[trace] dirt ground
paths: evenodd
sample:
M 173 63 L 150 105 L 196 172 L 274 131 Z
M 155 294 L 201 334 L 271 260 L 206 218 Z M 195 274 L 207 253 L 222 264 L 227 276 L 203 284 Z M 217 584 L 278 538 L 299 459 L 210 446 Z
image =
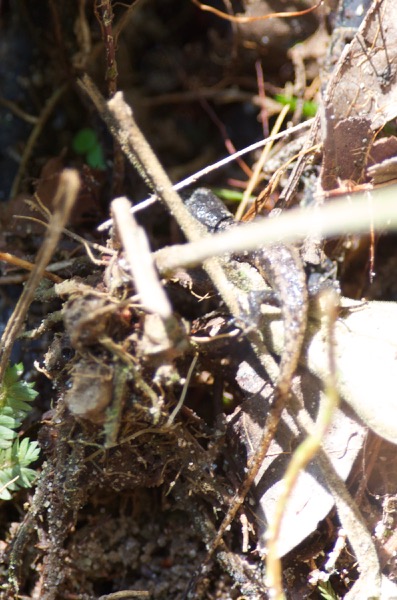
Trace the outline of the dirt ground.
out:
M 10 363 L 23 362 L 26 378 L 40 392 L 19 436 L 39 440 L 41 450 L 35 485 L 0 503 L 0 598 L 83 600 L 147 597 L 155 600 L 268 598 L 264 553 L 268 515 L 273 511 L 272 489 L 276 489 L 302 434 L 296 422 L 284 421 L 271 445 L 263 469 L 216 549 L 207 554 L 236 491 L 245 479 L 247 461 L 257 450 L 276 380 L 260 366 L 244 333 L 252 325 L 232 318 L 205 271 L 198 266 L 157 275 L 146 297 L 130 267 L 134 260 L 149 282 L 148 249 L 135 240 L 131 260 L 122 230 L 124 203 L 112 214 L 119 228 L 97 228 L 108 219 L 112 200 L 125 196 L 135 205 L 150 197 L 151 159 L 145 175 L 114 130 L 123 124 L 108 113 L 105 101 L 120 90 L 141 132 L 174 184 L 237 150 L 264 139 L 272 133 L 284 105 L 290 103 L 280 130 L 315 121 L 316 106 L 323 106 L 326 122 L 336 121 L 335 133 L 302 129 L 303 135 L 280 138 L 253 180 L 253 172 L 261 157 L 261 148 L 208 173 L 181 193 L 186 196 L 196 187 L 212 188 L 234 214 L 252 179 L 251 197 L 260 198 L 245 210 L 245 222 L 276 207 L 314 206 L 319 188 L 329 203 L 345 192 L 386 183 L 396 180 L 396 115 L 383 106 L 394 106 L 396 45 L 388 41 L 387 0 L 365 4 L 361 20 L 373 10 L 373 19 L 355 43 L 368 47 L 355 49 L 341 68 L 335 30 L 355 3 L 327 1 L 318 6 L 312 1 L 219 0 L 200 7 L 199 1 L 141 0 L 113 3 L 85 0 L 70 2 L 12 0 L 0 3 L 0 277 L 1 331 L 6 327 L 42 248 L 55 244 L 24 314 L 24 324 L 12 344 Z M 283 588 L 288 599 L 345 598 L 365 569 L 348 531 L 342 533 L 339 505 L 314 465 L 310 481 L 302 480 L 295 497 L 302 508 L 301 525 L 294 516 L 281 535 Z M 331 456 L 346 457 L 340 473 L 378 557 L 380 571 L 392 584 L 396 578 L 396 438 L 369 429 L 352 408 L 342 404 L 324 446 Z M 397 297 L 395 234 L 350 235 L 348 227 L 344 234 L 315 244 L 322 258 L 314 266 L 304 253 L 306 275 L 321 273 L 346 298 L 395 304 Z M 135 214 L 153 252 L 186 241 L 180 225 L 161 200 Z M 312 419 L 316 415 L 311 385 L 302 360 L 291 390 L 299 388 Z M 68 215 L 70 173 L 78 173 L 79 187 Z M 284 199 L 295 165 L 306 156 L 296 185 Z M 359 112 L 340 113 L 344 94 L 353 108 L 365 105 L 366 118 Z M 347 90 L 354 77 L 356 88 L 365 84 L 365 101 L 357 90 L 353 103 Z M 288 18 L 255 19 L 276 11 L 291 13 Z M 381 50 L 388 47 L 387 68 L 379 65 Z M 258 367 L 259 383 L 245 365 Z M 256 18 L 241 23 L 227 14 Z M 338 543 L 332 568 L 325 566 Z

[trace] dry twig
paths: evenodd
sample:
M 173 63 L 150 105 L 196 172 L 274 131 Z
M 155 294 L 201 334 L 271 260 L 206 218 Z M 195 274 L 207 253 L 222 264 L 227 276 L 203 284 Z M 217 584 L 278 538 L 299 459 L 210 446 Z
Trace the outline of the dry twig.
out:
M 15 340 L 21 331 L 26 314 L 33 299 L 37 287 L 57 245 L 74 203 L 76 199 L 80 184 L 77 172 L 73 170 L 65 170 L 61 175 L 57 192 L 54 201 L 54 212 L 52 216 L 42 245 L 37 255 L 35 267 L 32 271 L 14 310 L 8 322 L 1 339 L 0 362 L 0 381 L 2 380 L 12 349 Z
M 390 184 L 359 192 L 342 194 L 339 199 L 318 208 L 292 209 L 274 219 L 265 219 L 243 225 L 215 235 L 208 239 L 183 245 L 178 245 L 158 251 L 156 255 L 156 263 L 161 272 L 171 271 L 179 267 L 194 266 L 211 257 L 229 253 L 241 253 L 252 250 L 262 245 L 277 242 L 297 242 L 313 234 L 326 238 L 345 234 L 347 230 L 351 234 L 368 232 L 373 224 L 374 229 L 392 231 L 397 229 L 397 212 L 395 199 L 397 184 Z

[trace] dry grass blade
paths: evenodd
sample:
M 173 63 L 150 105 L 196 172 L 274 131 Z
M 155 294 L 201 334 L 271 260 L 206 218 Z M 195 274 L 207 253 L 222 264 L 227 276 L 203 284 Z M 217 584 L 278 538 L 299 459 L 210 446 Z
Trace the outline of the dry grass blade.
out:
M 363 192 L 347 193 L 339 197 L 341 198 L 316 209 L 293 209 L 275 219 L 261 220 L 254 223 L 248 223 L 236 228 L 212 236 L 210 240 L 196 242 L 182 246 L 174 246 L 157 252 L 156 257 L 157 266 L 163 272 L 171 271 L 178 267 L 199 264 L 208 258 L 232 252 L 239 253 L 252 250 L 262 245 L 277 242 L 297 242 L 309 235 L 318 234 L 325 238 L 352 233 L 366 233 L 373 227 L 379 230 L 393 231 L 397 229 L 397 212 L 395 199 L 397 184 L 369 189 Z

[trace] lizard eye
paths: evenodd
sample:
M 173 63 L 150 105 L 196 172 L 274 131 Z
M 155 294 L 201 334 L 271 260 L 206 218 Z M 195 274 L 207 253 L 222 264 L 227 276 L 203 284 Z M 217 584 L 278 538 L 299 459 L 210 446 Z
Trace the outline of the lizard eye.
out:
M 63 359 L 67 361 L 71 360 L 73 357 L 75 353 L 75 351 L 72 347 L 66 346 L 62 348 L 61 354 Z

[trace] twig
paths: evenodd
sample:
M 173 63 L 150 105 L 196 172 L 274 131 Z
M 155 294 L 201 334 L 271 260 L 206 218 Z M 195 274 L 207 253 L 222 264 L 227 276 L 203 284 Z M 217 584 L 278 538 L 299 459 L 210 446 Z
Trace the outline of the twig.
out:
M 292 199 L 299 182 L 304 169 L 306 165 L 308 156 L 307 153 L 309 149 L 317 143 L 320 129 L 320 117 L 318 115 L 311 120 L 310 131 L 307 136 L 302 148 L 302 152 L 292 171 L 287 183 L 281 193 L 277 204 L 278 208 L 282 208 L 288 205 Z
M 93 255 L 90 249 L 94 249 L 101 253 L 105 255 L 116 255 L 117 253 L 114 249 L 108 248 L 97 243 L 89 241 L 77 234 L 64 228 L 62 233 L 68 237 L 81 244 L 85 249 L 90 259 L 96 264 L 98 262 Z M 27 220 L 38 224 L 43 226 L 48 229 L 49 223 L 41 220 L 34 217 L 23 215 L 14 215 L 15 219 L 23 220 Z
M 103 44 L 105 49 L 106 69 L 105 78 L 108 85 L 108 92 L 110 97 L 113 97 L 117 90 L 117 83 L 118 71 L 116 57 L 116 52 L 115 39 L 113 33 L 113 29 L 112 25 L 114 17 L 112 5 L 109 0 L 96 0 L 94 4 L 94 13 L 100 25 Z
M 66 83 L 56 90 L 48 100 L 43 109 L 26 143 L 21 161 L 10 192 L 10 198 L 14 198 L 17 194 L 21 181 L 35 144 L 38 138 L 41 133 L 46 122 L 50 116 L 58 102 L 68 87 L 69 83 Z
M 346 531 L 351 545 L 361 570 L 361 575 L 349 594 L 356 598 L 380 598 L 380 589 L 381 581 L 379 561 L 374 543 L 363 518 L 357 506 L 348 491 L 345 484 L 336 471 L 325 451 L 320 447 L 315 460 L 319 464 L 330 492 L 334 499 L 341 524 Z M 313 428 L 314 424 L 309 414 L 292 394 L 290 404 L 296 415 L 300 428 L 309 435 Z M 361 594 L 355 596 L 351 593 L 362 585 Z
M 245 213 L 242 220 L 245 222 L 249 222 L 258 214 L 260 214 L 265 207 L 270 196 L 276 189 L 281 178 L 290 165 L 296 161 L 300 161 L 303 155 L 313 154 L 313 152 L 319 149 L 321 145 L 319 144 L 309 148 L 306 150 L 301 150 L 296 154 L 292 156 L 277 169 L 273 173 L 268 183 L 258 196 L 255 201 Z M 280 214 L 279 201 L 277 204 L 277 214 Z
M 139 597 L 150 597 L 149 591 L 129 590 L 124 591 L 120 591 L 100 596 L 97 600 L 114 600 L 129 599 Z
M 204 168 L 174 185 L 173 189 L 177 191 L 191 185 L 201 178 L 215 170 L 223 167 L 242 156 L 248 153 L 259 149 L 269 144 L 281 139 L 286 139 L 295 134 L 303 131 L 309 128 L 313 123 L 315 119 L 310 119 L 298 125 L 290 128 L 275 135 L 255 143 Z M 132 212 L 136 212 L 145 209 L 154 203 L 158 201 L 158 197 L 154 195 L 133 207 Z M 99 231 L 107 229 L 112 226 L 112 218 L 98 226 Z
M 288 18 L 301 16 L 309 13 L 315 10 L 322 4 L 323 0 L 321 0 L 315 5 L 301 11 L 287 12 L 276 12 L 265 15 L 254 16 L 234 15 L 230 15 L 219 10 L 209 5 L 204 4 L 197 0 L 192 0 L 192 2 L 202 10 L 212 13 L 219 17 L 232 22 L 242 24 L 266 20 L 272 18 Z
M 195 368 L 198 358 L 198 353 L 193 358 L 193 359 L 189 368 L 183 388 L 178 402 L 169 417 L 167 421 L 167 426 L 171 426 L 174 421 L 176 416 L 182 407 L 190 384 L 191 378 Z
M 107 104 L 89 77 L 85 75 L 79 83 L 80 87 L 89 95 L 113 135 L 119 142 L 124 153 L 146 182 L 157 194 L 174 217 L 188 240 L 194 241 L 200 239 L 206 231 L 192 216 L 185 206 L 181 198 L 173 188 L 170 180 L 160 164 L 156 156 L 135 122 L 131 108 L 125 103 L 122 93 L 118 92 Z M 236 317 L 240 316 L 240 311 L 237 300 L 231 292 L 229 282 L 219 262 L 215 258 L 207 257 L 203 266 L 221 295 L 232 315 Z
M 36 115 L 31 115 L 26 112 L 14 102 L 11 101 L 4 97 L 0 96 L 0 104 L 6 108 L 16 116 L 21 119 L 30 124 L 36 125 L 39 119 Z
M 172 308 L 164 289 L 160 282 L 154 266 L 153 261 L 145 231 L 136 222 L 134 218 L 130 213 L 131 204 L 126 197 L 120 197 L 112 201 L 111 208 L 117 230 L 126 255 L 140 300 L 145 309 L 160 316 L 164 321 L 172 317 Z
M 270 445 L 274 438 L 278 428 L 282 413 L 285 407 L 286 400 L 285 396 L 281 394 L 277 394 L 267 416 L 258 448 L 249 464 L 248 471 L 240 488 L 233 497 L 225 516 L 208 550 L 206 561 L 207 563 L 221 542 L 226 531 L 234 520 L 238 511 L 242 505 L 258 474 L 261 466 L 268 452 Z M 275 386 L 278 379 L 278 368 L 274 360 L 265 348 L 258 343 L 258 336 L 254 331 L 246 335 L 250 343 L 254 350 L 256 358 L 265 366 L 270 364 L 272 368 L 268 371 L 270 379 Z
M 273 143 L 268 143 L 263 149 L 260 157 L 256 164 L 252 175 L 244 192 L 242 200 L 236 213 L 236 220 L 241 220 L 242 217 L 245 211 L 252 193 L 256 186 L 263 170 L 264 165 L 270 153 Z M 272 130 L 272 137 L 278 132 L 286 115 L 289 110 L 289 105 L 285 105 L 282 109 L 276 120 L 276 121 Z
M 258 95 L 262 102 L 260 111 L 259 116 L 262 126 L 264 138 L 269 137 L 269 115 L 266 106 L 266 102 L 267 100 L 263 69 L 261 60 L 259 58 L 255 61 L 256 79 L 257 81 Z
M 397 229 L 397 208 L 395 199 L 397 190 L 397 184 L 390 184 L 360 192 L 344 194 L 340 198 L 317 209 L 292 209 L 273 219 L 265 219 L 243 225 L 212 236 L 208 239 L 184 245 L 176 245 L 156 252 L 156 263 L 161 272 L 171 271 L 177 268 L 199 264 L 211 256 L 218 256 L 228 253 L 241 253 L 255 249 L 262 245 L 281 241 L 288 242 L 297 242 L 314 233 L 324 238 L 328 238 L 349 233 L 366 233 L 372 225 L 376 229 L 391 231 Z M 368 210 L 368 197 L 372 198 L 372 214 Z
M 218 117 L 214 109 L 210 105 L 206 99 L 200 93 L 199 98 L 198 96 L 201 105 L 204 109 L 213 123 L 215 124 L 219 131 L 224 141 L 225 146 L 227 151 L 232 155 L 236 154 L 236 149 L 233 143 L 228 134 L 227 128 L 222 121 Z M 252 176 L 252 170 L 242 159 L 237 157 L 236 159 L 237 163 L 248 178 Z
M 108 87 L 108 94 L 111 99 L 116 94 L 117 90 L 118 66 L 117 68 L 116 51 L 117 37 L 114 36 L 113 29 L 113 23 L 114 15 L 111 0 L 97 0 L 94 4 L 94 11 L 101 28 L 101 32 L 105 50 L 106 68 L 106 73 L 105 77 Z M 125 173 L 124 157 L 118 142 L 114 139 L 113 152 L 113 169 L 112 196 L 121 194 Z
M 114 26 L 113 29 L 113 34 L 116 41 L 116 47 L 119 36 L 127 25 L 132 17 L 134 12 L 140 3 L 144 2 L 146 0 L 136 0 L 132 5 L 128 6 L 124 5 L 125 11 Z M 95 62 L 98 58 L 99 53 L 103 50 L 104 44 L 103 38 L 101 41 L 96 43 L 90 54 L 89 59 L 89 65 L 95 64 Z
M 16 256 L 6 252 L 0 252 L 0 261 L 3 261 L 18 267 L 24 269 L 31 271 L 35 269 L 36 265 L 30 262 L 20 258 Z M 62 283 L 63 279 L 52 273 L 47 270 L 43 270 L 43 277 L 47 278 L 55 283 Z
M 33 299 L 37 287 L 57 245 L 74 203 L 80 186 L 80 181 L 77 172 L 73 170 L 64 170 L 60 176 L 59 185 L 54 201 L 54 212 L 49 224 L 43 243 L 37 255 L 35 267 L 32 271 L 21 295 L 3 333 L 1 340 L 0 359 L 0 381 L 2 380 L 7 366 L 15 339 L 21 331 L 26 314 Z

